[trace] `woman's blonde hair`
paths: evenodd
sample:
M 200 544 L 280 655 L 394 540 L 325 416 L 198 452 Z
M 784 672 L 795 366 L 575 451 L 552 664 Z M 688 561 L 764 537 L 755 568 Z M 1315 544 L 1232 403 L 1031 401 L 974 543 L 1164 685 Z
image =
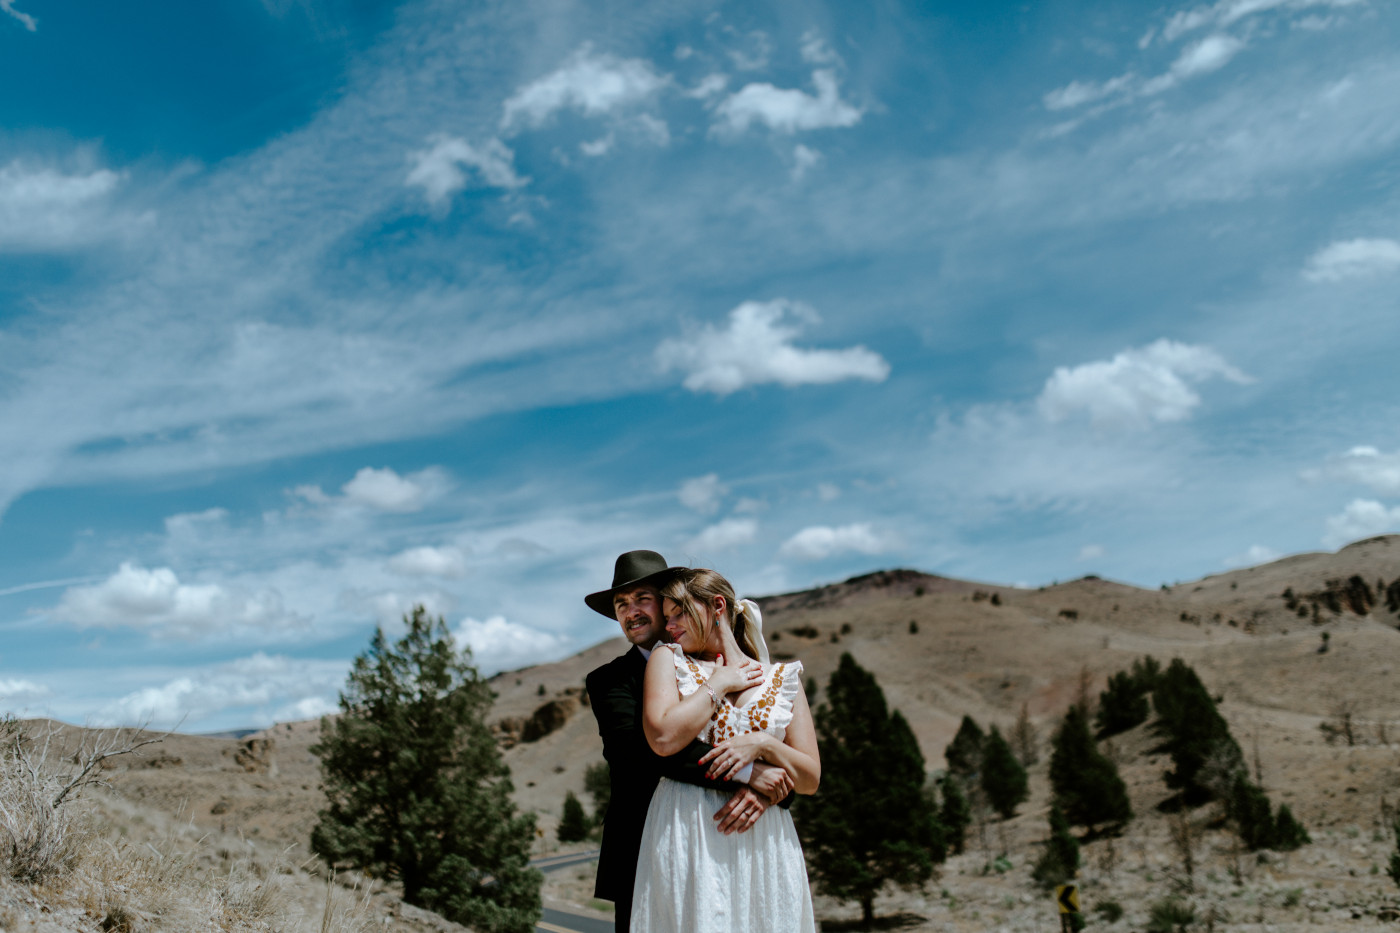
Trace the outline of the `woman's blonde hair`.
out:
M 674 601 L 683 611 L 685 628 L 698 645 L 708 643 L 712 627 L 708 621 L 707 607 L 712 605 L 716 595 L 725 599 L 724 621 L 731 629 L 741 650 L 752 659 L 759 659 L 759 652 L 755 637 L 755 628 L 746 608 L 738 601 L 733 587 L 724 576 L 710 568 L 681 569 L 661 590 L 662 597 Z

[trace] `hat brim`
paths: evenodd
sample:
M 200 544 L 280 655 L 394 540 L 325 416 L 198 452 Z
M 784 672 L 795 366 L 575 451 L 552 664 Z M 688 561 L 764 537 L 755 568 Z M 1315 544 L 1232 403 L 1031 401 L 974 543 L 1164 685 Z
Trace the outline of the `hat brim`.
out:
M 686 568 L 680 567 L 668 567 L 663 570 L 657 571 L 633 580 L 621 583 L 608 589 L 587 595 L 583 598 L 589 608 L 613 621 L 618 621 L 613 606 L 613 597 L 618 591 L 641 585 L 651 585 L 659 587 L 671 576 Z

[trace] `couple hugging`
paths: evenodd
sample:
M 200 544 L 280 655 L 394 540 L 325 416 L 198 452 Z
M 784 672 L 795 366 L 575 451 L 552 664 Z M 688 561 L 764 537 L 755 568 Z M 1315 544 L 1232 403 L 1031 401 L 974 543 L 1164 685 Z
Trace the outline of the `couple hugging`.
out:
M 730 582 L 713 570 L 670 567 L 656 551 L 630 551 L 617 558 L 612 587 L 585 597 L 588 607 L 619 622 L 631 649 L 588 675 L 587 688 L 610 768 L 611 796 L 605 819 L 595 895 L 615 902 L 617 933 L 813 933 L 815 925 L 803 854 L 788 808 L 793 793 L 814 794 L 821 773 L 812 715 L 801 684 L 801 663 L 770 663 L 757 604 L 737 600 Z

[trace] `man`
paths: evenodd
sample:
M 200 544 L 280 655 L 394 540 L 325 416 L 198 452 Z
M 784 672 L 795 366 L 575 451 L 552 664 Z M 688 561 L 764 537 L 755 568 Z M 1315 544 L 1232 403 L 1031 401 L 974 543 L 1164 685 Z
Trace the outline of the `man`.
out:
M 741 772 L 738 784 L 706 779 L 706 768 L 696 763 L 712 746 L 697 740 L 677 755 L 663 758 L 651 751 L 643 732 L 642 707 L 644 672 L 652 649 L 665 633 L 659 590 L 672 570 L 661 555 L 650 550 L 624 552 L 616 561 L 612 587 L 585 597 L 587 606 L 618 622 L 631 647 L 625 654 L 591 672 L 586 680 L 590 704 L 596 718 L 610 770 L 611 788 L 595 885 L 595 897 L 615 902 L 617 933 L 628 933 L 642 832 L 649 803 L 661 776 L 701 786 L 733 791 L 731 798 L 715 815 L 722 833 L 747 831 L 773 801 L 746 785 L 750 774 Z M 752 767 L 758 774 L 770 766 L 758 761 Z

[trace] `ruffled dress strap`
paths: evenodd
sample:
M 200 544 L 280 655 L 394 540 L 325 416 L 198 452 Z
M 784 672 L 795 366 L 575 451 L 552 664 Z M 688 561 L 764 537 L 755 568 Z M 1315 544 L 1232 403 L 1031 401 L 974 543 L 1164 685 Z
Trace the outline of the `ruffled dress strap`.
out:
M 761 696 L 750 705 L 750 714 L 754 727 L 782 736 L 793 718 L 795 702 L 800 685 L 803 666 L 800 661 L 786 661 L 773 665 Z
M 703 673 L 695 661 L 684 654 L 678 646 L 668 645 L 658 646 L 657 650 L 667 650 L 671 653 L 675 668 L 677 685 L 681 696 L 688 696 L 697 691 L 705 680 Z

